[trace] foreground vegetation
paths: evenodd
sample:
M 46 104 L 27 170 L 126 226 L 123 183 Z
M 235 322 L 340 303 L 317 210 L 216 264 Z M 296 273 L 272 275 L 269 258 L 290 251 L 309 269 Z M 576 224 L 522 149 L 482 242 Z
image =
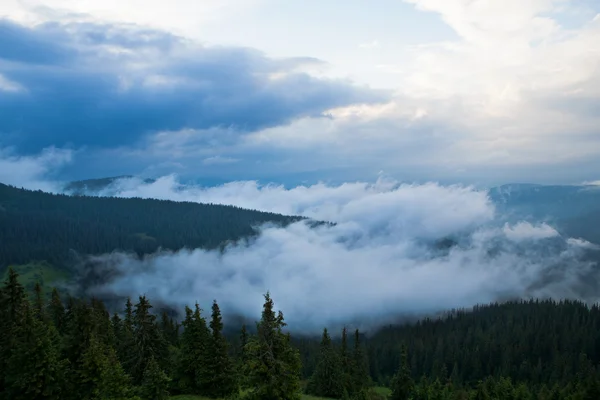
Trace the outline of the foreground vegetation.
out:
M 600 352 L 600 309 L 573 302 L 531 301 L 489 305 L 469 312 L 459 311 L 440 319 L 424 320 L 412 325 L 386 327 L 366 338 L 356 329 L 350 334 L 344 329 L 334 339 L 325 328 L 320 339 L 292 338 L 286 327 L 283 314 L 275 311 L 272 298 L 266 293 L 261 319 L 252 330 L 242 326 L 239 337 L 226 339 L 219 306 L 214 301 L 208 320 L 198 304 L 184 310 L 181 325 L 165 312 L 155 314 L 148 299 L 142 295 L 134 304 L 128 300 L 122 313 L 110 315 L 102 301 L 95 299 L 82 300 L 61 297 L 55 289 L 47 302 L 40 284 L 34 286 L 33 295 L 29 298 L 15 271 L 10 269 L 0 295 L 0 399 L 67 399 L 161 400 L 222 399 L 277 400 L 340 399 L 373 400 L 389 398 L 395 400 L 509 399 L 514 400 L 600 400 L 600 377 L 597 369 Z M 375 387 L 383 384 L 391 389 Z

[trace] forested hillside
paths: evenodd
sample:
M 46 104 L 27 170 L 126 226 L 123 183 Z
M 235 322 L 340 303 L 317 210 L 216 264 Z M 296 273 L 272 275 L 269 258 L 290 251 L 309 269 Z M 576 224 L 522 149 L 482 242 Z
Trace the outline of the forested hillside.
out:
M 180 323 L 154 308 L 145 296 L 126 302 L 118 314 L 110 315 L 101 301 L 63 297 L 55 290 L 47 302 L 39 284 L 32 299 L 28 300 L 15 272 L 11 268 L 0 294 L 0 399 L 74 399 L 166 400 L 172 395 L 204 396 L 197 399 L 240 398 L 251 400 L 299 400 L 303 393 L 324 398 L 363 400 L 383 399 L 383 390 L 374 388 L 376 384 L 389 386 L 391 400 L 493 400 L 595 400 L 600 398 L 599 351 L 600 308 L 573 302 L 534 301 L 480 306 L 472 312 L 460 311 L 438 320 L 425 320 L 413 325 L 389 327 L 365 337 L 359 331 L 323 332 L 321 339 L 295 338 L 288 333 L 283 314 L 275 310 L 273 300 L 266 294 L 261 318 L 254 329 L 235 327 L 239 333 L 233 340 L 224 336 L 224 326 L 218 303 L 185 307 Z
M 194 248 L 214 248 L 224 243 L 253 235 L 255 226 L 267 222 L 287 224 L 301 218 L 243 209 L 231 206 L 178 202 L 147 199 L 71 196 L 26 190 L 0 184 L 0 269 L 10 264 L 22 264 L 35 260 L 44 260 L 57 265 L 65 264 L 71 250 L 84 254 L 100 254 L 117 250 L 134 251 L 141 255 L 151 253 L 160 248 L 175 250 L 185 247 Z

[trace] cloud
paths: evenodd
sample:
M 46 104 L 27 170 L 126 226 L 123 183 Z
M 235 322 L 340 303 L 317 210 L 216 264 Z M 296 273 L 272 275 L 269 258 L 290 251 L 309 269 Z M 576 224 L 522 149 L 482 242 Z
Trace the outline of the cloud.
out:
M 219 165 L 226 164 L 235 163 L 239 161 L 240 160 L 235 158 L 229 157 L 223 157 L 218 155 L 216 156 L 208 157 L 203 160 L 203 164 L 208 165 Z
M 248 243 L 230 246 L 223 253 L 194 249 L 162 253 L 140 260 L 133 256 L 118 253 L 93 258 L 93 262 L 118 271 L 117 278 L 107 285 L 95 289 L 95 293 L 129 295 L 143 292 L 160 302 L 180 307 L 198 301 L 206 307 L 216 297 L 226 313 L 238 313 L 255 319 L 259 314 L 262 294 L 269 289 L 293 329 L 315 332 L 327 325 L 331 326 L 355 321 L 379 323 L 395 316 L 419 315 L 501 299 L 541 296 L 595 299 L 580 287 L 592 270 L 591 265 L 580 260 L 584 248 L 577 243 L 562 240 L 549 225 L 498 225 L 494 208 L 485 192 L 462 186 L 442 186 L 437 184 L 407 185 L 383 178 L 373 184 L 357 182 L 334 186 L 322 184 L 286 188 L 276 185 L 261 186 L 255 182 L 233 182 L 218 187 L 206 188 L 181 184 L 173 177 L 165 177 L 153 183 L 142 184 L 134 179 L 123 179 L 104 194 L 230 204 L 269 211 L 303 215 L 310 218 L 335 222 L 335 226 L 310 227 L 303 222 L 293 224 L 284 229 L 265 226 L 257 238 Z M 456 245 L 449 248 L 439 244 L 443 238 L 453 238 Z
M 0 73 L 0 91 L 9 92 L 19 92 L 23 90 L 25 89 L 18 84 L 7 79 L 2 75 Z
M 42 190 L 50 192 L 61 192 L 61 187 L 60 183 L 54 180 L 53 174 L 59 169 L 72 161 L 73 156 L 73 152 L 69 150 L 52 148 L 47 148 L 38 154 L 31 156 L 23 156 L 15 154 L 14 150 L 6 148 L 0 148 L 0 183 L 7 184 L 28 189 Z
M 513 226 L 506 224 L 503 229 L 504 233 L 509 240 L 517 241 L 530 240 L 539 240 L 559 236 L 559 233 L 553 228 L 547 224 L 543 223 L 538 226 L 535 226 L 528 222 L 520 222 Z
M 366 49 L 379 48 L 381 45 L 379 41 L 377 40 L 372 40 L 374 41 L 363 43 L 361 43 L 357 46 L 360 48 Z
M 51 22 L 29 27 L 0 19 L 0 33 L 3 38 L 0 48 L 0 72 L 5 80 L 25 89 L 25 93 L 0 97 L 0 107 L 4 116 L 0 121 L 0 135 L 24 151 L 36 151 L 46 146 L 109 147 L 133 145 L 150 133 L 188 129 L 226 128 L 242 133 L 285 124 L 302 117 L 319 117 L 326 109 L 357 103 L 379 102 L 387 98 L 387 93 L 354 86 L 346 81 L 316 78 L 301 71 L 304 65 L 317 62 L 309 58 L 272 59 L 253 49 L 234 47 L 206 47 L 166 32 L 130 25 L 80 21 L 64 23 Z

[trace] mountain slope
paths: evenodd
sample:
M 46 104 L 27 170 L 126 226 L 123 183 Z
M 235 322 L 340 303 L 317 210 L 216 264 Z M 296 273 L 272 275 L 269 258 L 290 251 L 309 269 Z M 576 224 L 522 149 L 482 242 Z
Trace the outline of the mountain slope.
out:
M 45 260 L 53 264 L 62 265 L 68 262 L 71 249 L 80 254 L 101 254 L 117 250 L 134 251 L 140 254 L 149 254 L 161 248 L 175 250 L 183 248 L 215 248 L 226 242 L 250 236 L 256 233 L 255 226 L 264 223 L 288 224 L 302 218 L 243 209 L 231 206 L 190 203 L 146 199 L 74 196 L 49 194 L 39 191 L 31 191 L 0 184 L 0 268 L 10 264 L 21 264 L 36 260 Z
M 552 186 L 529 184 L 510 184 L 490 189 L 489 194 L 496 207 L 499 215 L 511 222 L 526 220 L 533 222 L 545 221 L 557 227 L 564 235 L 583 238 L 596 243 L 600 243 L 600 186 L 562 186 L 556 185 Z

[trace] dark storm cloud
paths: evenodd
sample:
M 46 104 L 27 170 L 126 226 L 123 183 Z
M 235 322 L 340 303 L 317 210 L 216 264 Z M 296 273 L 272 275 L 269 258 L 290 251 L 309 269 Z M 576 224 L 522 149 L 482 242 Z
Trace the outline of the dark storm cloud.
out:
M 23 151 L 32 152 L 50 146 L 70 146 L 113 147 L 136 143 L 143 136 L 152 132 L 185 128 L 202 129 L 221 127 L 233 128 L 236 132 L 247 132 L 289 123 L 296 118 L 319 115 L 329 108 L 361 103 L 385 101 L 388 94 L 354 86 L 347 82 L 319 79 L 298 71 L 299 67 L 320 62 L 307 58 L 278 60 L 269 58 L 254 49 L 226 47 L 204 47 L 166 33 L 129 25 L 69 24 L 44 24 L 34 28 L 24 27 L 8 21 L 0 21 L 0 76 L 19 85 L 22 90 L 3 93 L 0 97 L 0 142 L 16 146 Z

